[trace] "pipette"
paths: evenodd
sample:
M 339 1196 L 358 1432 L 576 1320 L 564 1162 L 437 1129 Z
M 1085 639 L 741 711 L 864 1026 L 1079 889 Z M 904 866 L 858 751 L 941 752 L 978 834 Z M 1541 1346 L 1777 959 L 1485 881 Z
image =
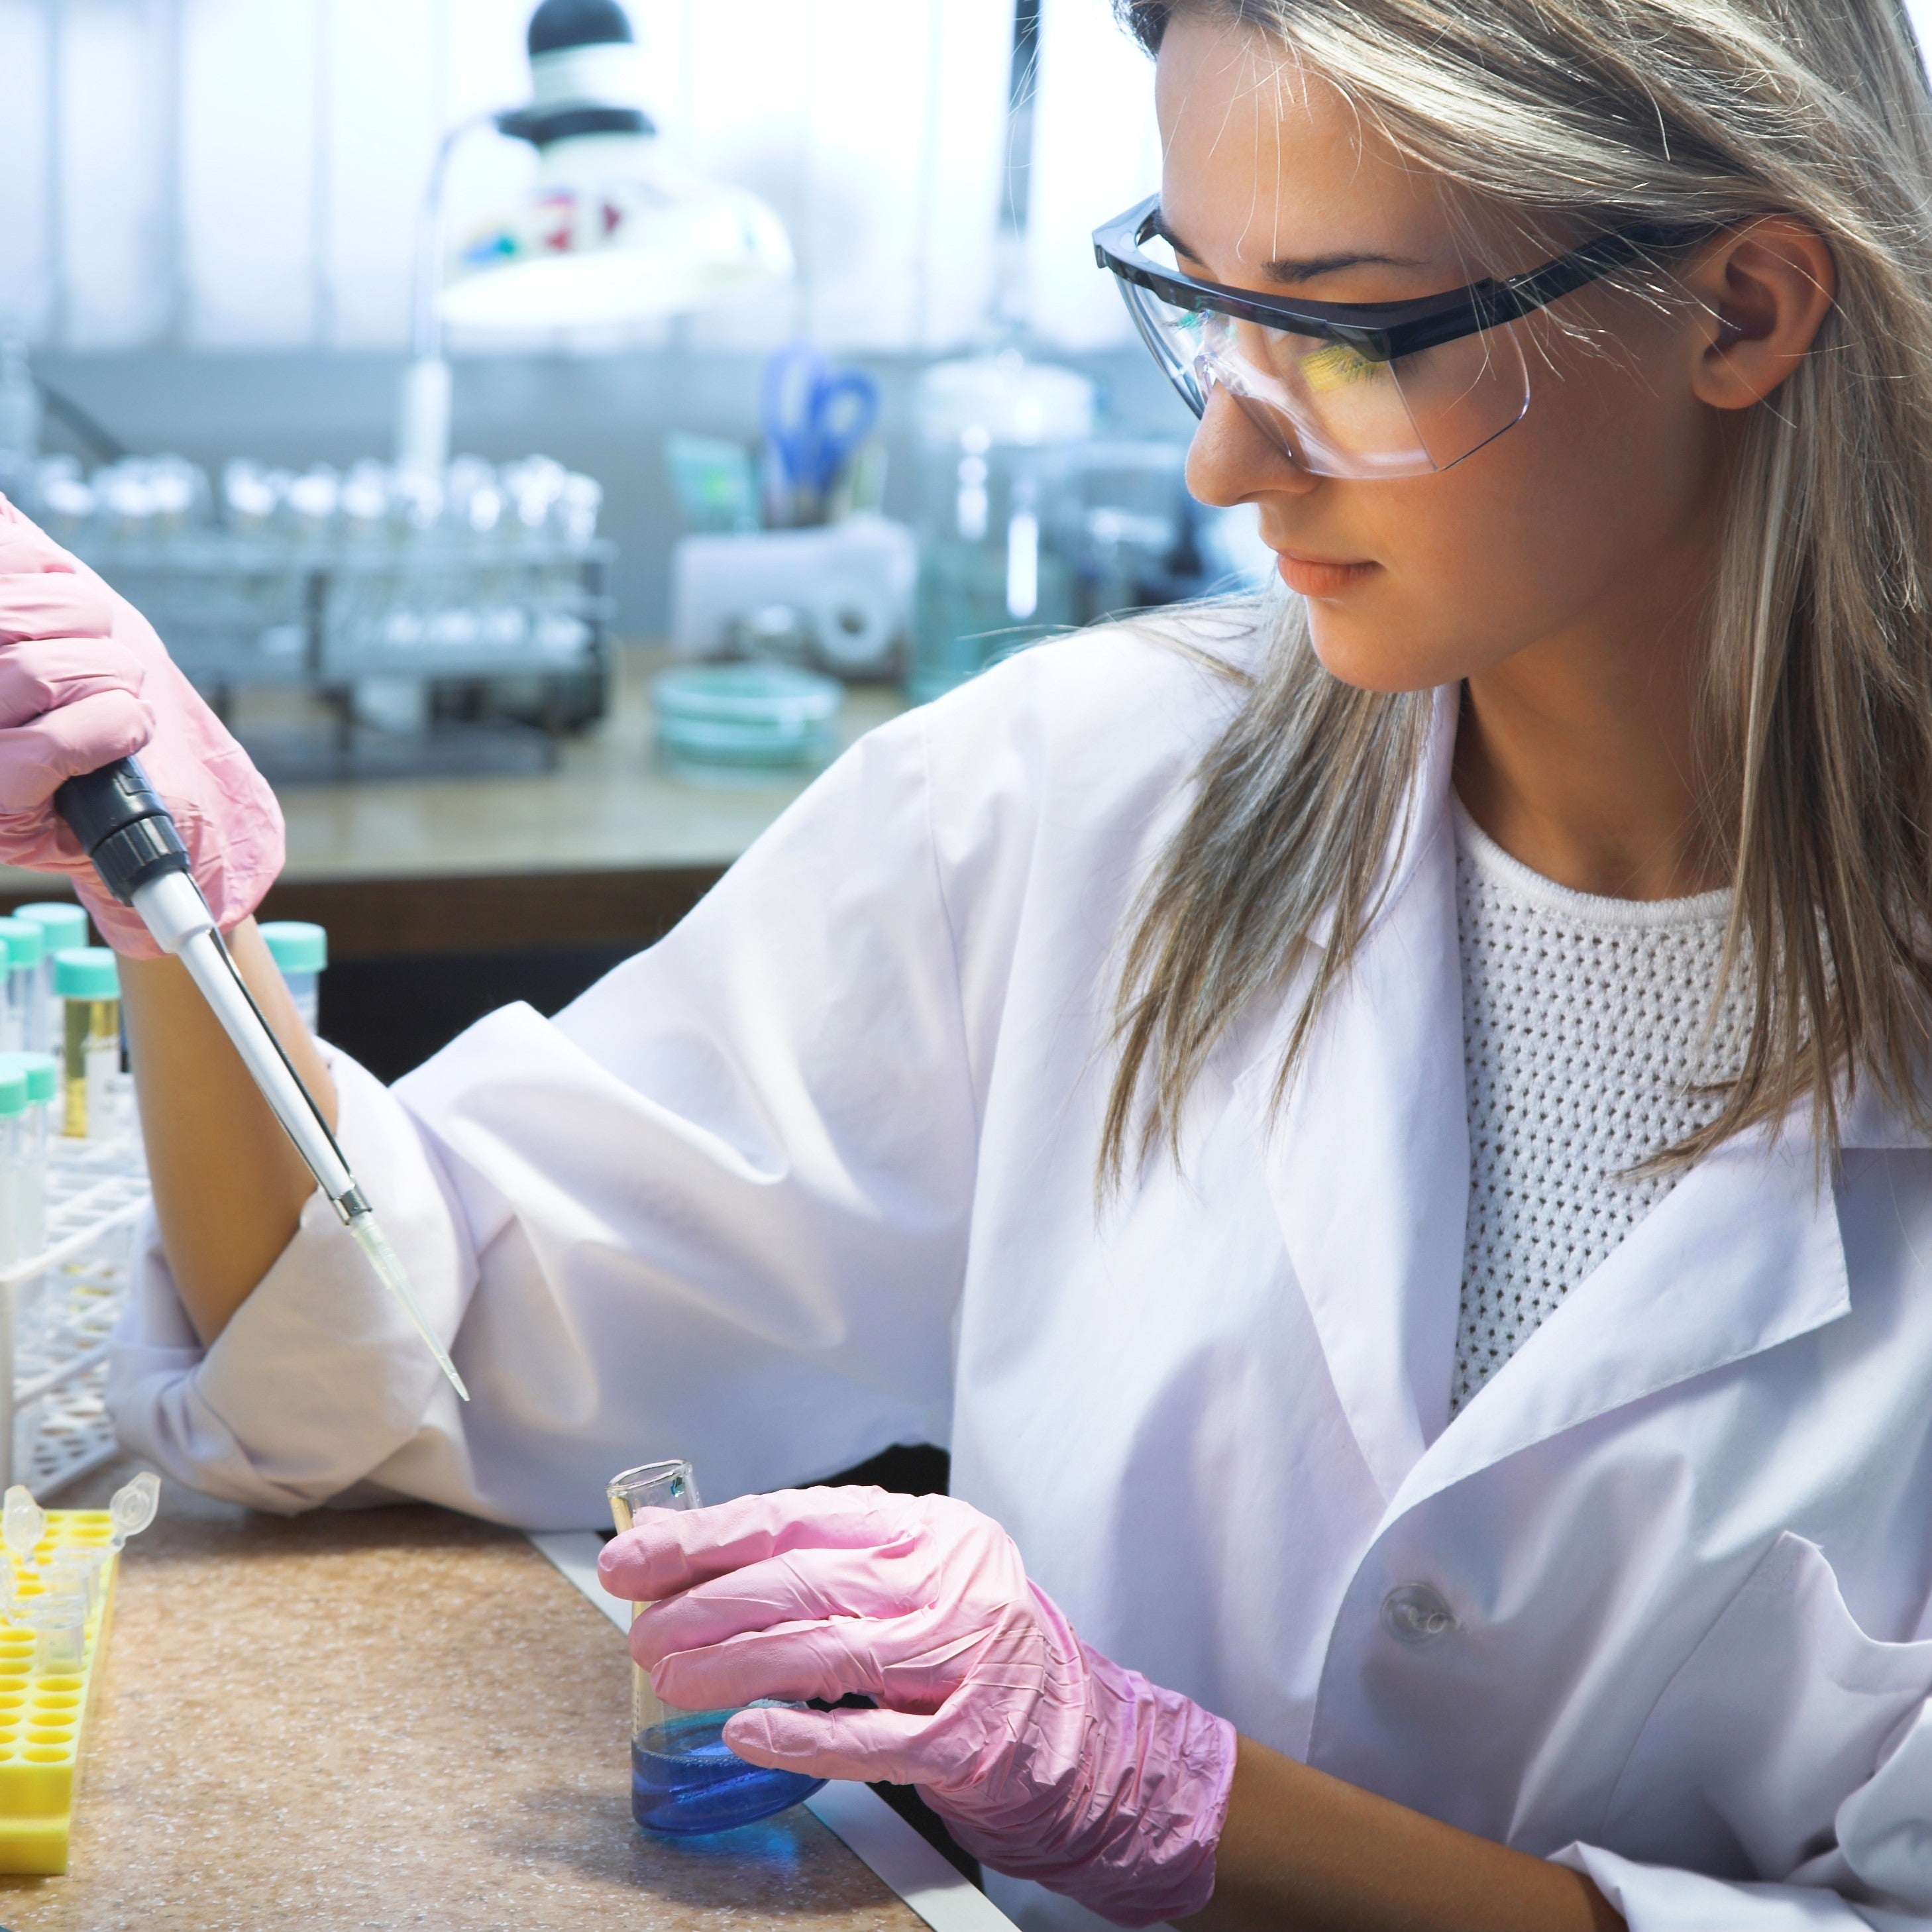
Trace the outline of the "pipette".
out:
M 238 970 L 191 873 L 186 849 L 170 814 L 135 760 L 127 758 L 63 784 L 54 796 L 56 808 L 75 833 L 101 879 L 119 902 L 134 908 L 162 950 L 181 958 L 294 1145 L 377 1275 L 398 1300 L 460 1396 L 469 1400 L 465 1385 L 418 1302 L 398 1258 L 383 1235 L 319 1108 L 264 1019 Z

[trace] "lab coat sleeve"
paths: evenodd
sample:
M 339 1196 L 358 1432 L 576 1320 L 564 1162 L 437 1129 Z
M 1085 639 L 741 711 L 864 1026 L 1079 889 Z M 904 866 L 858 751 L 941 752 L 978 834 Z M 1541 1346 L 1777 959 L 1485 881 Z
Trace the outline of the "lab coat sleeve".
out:
M 1565 1848 L 1553 1861 L 1588 1875 L 1634 1932 L 1928 1932 L 1932 1916 L 1853 1900 L 1824 1886 L 1731 1882 L 1680 1868 L 1638 1863 L 1598 1847 L 1578 1844 Z
M 552 1022 L 520 1005 L 485 1018 L 391 1090 L 338 1054 L 343 1148 L 474 1395 L 462 1406 L 320 1198 L 311 1202 L 294 1240 L 210 1348 L 199 1346 L 152 1235 L 111 1357 L 109 1404 L 124 1443 L 183 1482 L 256 1506 L 289 1511 L 337 1497 L 418 1496 L 533 1528 L 608 1521 L 602 1486 L 615 1470 L 666 1455 L 688 1456 L 712 1497 L 826 1475 L 899 1440 L 945 1440 L 950 1414 L 952 1324 L 975 1173 L 979 1100 L 962 1005 L 962 945 L 997 950 L 1012 928 L 976 845 L 1009 836 L 995 808 L 949 842 L 961 878 L 943 882 L 932 819 L 928 718 L 916 713 L 868 736 L 786 814 L 670 937 L 620 968 Z M 950 712 L 949 768 L 997 767 L 1010 738 L 1012 681 Z M 996 985 L 998 964 L 980 960 L 976 980 Z

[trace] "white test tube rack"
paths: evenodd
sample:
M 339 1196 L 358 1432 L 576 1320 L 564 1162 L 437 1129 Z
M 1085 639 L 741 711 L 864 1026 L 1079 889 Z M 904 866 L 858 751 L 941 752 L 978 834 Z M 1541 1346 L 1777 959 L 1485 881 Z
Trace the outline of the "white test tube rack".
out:
M 49 1144 L 45 1248 L 0 1270 L 0 1487 L 23 1482 L 40 1498 L 117 1453 L 104 1402 L 108 1334 L 124 1305 L 131 1274 L 134 1244 L 150 1193 L 140 1135 L 130 1130 L 98 1142 L 52 1136 Z M 22 1311 L 30 1296 L 34 1302 L 30 1331 L 22 1334 Z

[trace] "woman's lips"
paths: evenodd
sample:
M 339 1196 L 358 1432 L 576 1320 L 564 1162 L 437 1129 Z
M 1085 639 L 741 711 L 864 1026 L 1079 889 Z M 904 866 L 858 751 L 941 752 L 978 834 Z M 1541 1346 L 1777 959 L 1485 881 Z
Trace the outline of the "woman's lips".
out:
M 1378 567 L 1369 562 L 1334 562 L 1304 558 L 1286 551 L 1277 554 L 1280 574 L 1291 589 L 1308 598 L 1329 598 L 1340 596 L 1363 581 Z

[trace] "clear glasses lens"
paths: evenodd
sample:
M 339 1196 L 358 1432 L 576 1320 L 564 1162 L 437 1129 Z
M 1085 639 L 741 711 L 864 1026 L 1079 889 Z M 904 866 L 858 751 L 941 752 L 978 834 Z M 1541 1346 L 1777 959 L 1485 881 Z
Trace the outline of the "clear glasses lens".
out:
M 1528 368 L 1513 328 L 1499 326 L 1389 362 L 1374 362 L 1345 344 L 1173 306 L 1136 285 L 1122 283 L 1136 322 L 1156 358 L 1198 415 L 1215 386 L 1223 388 L 1289 460 L 1316 474 L 1371 479 L 1433 472 L 1461 460 L 1521 418 L 1529 401 Z

